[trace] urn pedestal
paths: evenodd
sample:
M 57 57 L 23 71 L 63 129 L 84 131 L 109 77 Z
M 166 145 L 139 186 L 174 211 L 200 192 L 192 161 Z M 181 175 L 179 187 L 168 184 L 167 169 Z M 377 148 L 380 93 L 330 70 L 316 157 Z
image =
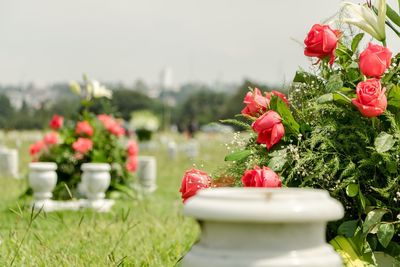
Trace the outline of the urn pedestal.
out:
M 342 267 L 342 261 L 325 239 L 326 225 L 328 221 L 340 219 L 344 213 L 343 208 L 339 202 L 331 198 L 327 192 L 321 190 L 292 188 L 282 189 L 250 188 L 216 188 L 199 191 L 197 195 L 188 200 L 184 208 L 184 214 L 195 218 L 200 222 L 201 232 L 200 240 L 183 259 L 181 263 L 181 267 L 202 267 L 206 266 L 221 267 L 317 267 Z
M 105 193 L 109 186 L 110 185 L 111 177 L 110 173 L 111 167 L 108 163 L 85 163 L 81 165 L 82 175 L 82 186 L 84 191 L 87 198 L 92 201 L 101 200 L 105 198 Z
M 109 186 L 110 186 L 111 178 L 110 172 L 111 168 L 110 164 L 104 163 L 84 163 L 81 167 L 82 172 L 81 190 L 83 190 L 88 200 L 80 200 L 80 206 L 84 208 L 90 208 L 101 212 L 105 212 L 109 211 L 114 204 L 114 201 L 105 199 L 105 193 Z
M 52 193 L 56 185 L 57 181 L 57 175 L 56 171 L 57 167 L 56 163 L 50 162 L 35 162 L 29 164 L 29 176 L 28 178 L 30 187 L 32 188 L 34 200 L 32 204 L 37 209 L 42 209 L 46 211 L 52 211 L 54 206 L 51 200 L 53 194 Z

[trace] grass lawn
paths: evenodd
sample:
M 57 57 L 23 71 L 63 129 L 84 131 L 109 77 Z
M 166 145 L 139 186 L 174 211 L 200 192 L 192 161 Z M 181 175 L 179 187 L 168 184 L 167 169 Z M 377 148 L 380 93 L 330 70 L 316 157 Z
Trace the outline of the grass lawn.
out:
M 186 158 L 183 153 L 175 160 L 169 159 L 165 147 L 160 144 L 157 150 L 142 151 L 140 155 L 153 155 L 157 157 L 158 170 L 158 190 L 153 194 L 144 198 L 121 196 L 111 212 L 106 214 L 97 213 L 88 210 L 33 214 L 29 207 L 29 200 L 22 200 L 17 197 L 28 187 L 25 179 L 17 180 L 4 177 L 0 179 L 0 237 L 1 241 L 0 250 L 0 266 L 146 266 L 174 266 L 181 256 L 185 254 L 196 240 L 199 231 L 196 222 L 182 216 L 182 205 L 179 193 L 180 180 L 185 169 L 192 168 L 193 164 L 206 171 L 211 171 L 220 165 L 226 152 L 224 144 L 230 137 L 226 136 L 212 136 L 200 135 L 198 139 L 200 143 L 200 156 L 194 162 Z M 28 141 L 20 143 L 21 171 L 26 174 L 26 165 L 29 160 L 27 153 Z M 16 144 L 11 135 L 2 140 L 10 146 Z M 181 144 L 184 139 L 179 139 Z

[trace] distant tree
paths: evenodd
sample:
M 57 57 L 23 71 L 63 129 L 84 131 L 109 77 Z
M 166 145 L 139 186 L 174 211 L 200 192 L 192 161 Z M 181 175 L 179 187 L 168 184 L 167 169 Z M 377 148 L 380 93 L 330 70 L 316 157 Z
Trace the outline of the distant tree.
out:
M 0 96 L 0 128 L 10 128 L 10 121 L 15 111 L 9 99 L 6 95 L 2 94 Z
M 208 123 L 218 121 L 218 115 L 221 114 L 224 103 L 226 100 L 226 95 L 225 93 L 210 91 L 212 90 L 201 90 L 195 92 L 188 97 L 185 101 L 181 103 L 177 106 L 176 111 L 173 115 L 173 122 L 180 126 L 180 128 L 186 128 L 192 123 L 196 123 L 200 126 Z
M 129 120 L 131 115 L 132 111 L 139 110 L 144 110 L 146 109 L 154 111 L 155 113 L 159 113 L 162 109 L 162 104 L 157 100 L 149 97 L 142 93 L 136 91 L 128 90 L 117 90 L 113 92 L 113 97 L 111 102 L 120 116 L 126 120 Z

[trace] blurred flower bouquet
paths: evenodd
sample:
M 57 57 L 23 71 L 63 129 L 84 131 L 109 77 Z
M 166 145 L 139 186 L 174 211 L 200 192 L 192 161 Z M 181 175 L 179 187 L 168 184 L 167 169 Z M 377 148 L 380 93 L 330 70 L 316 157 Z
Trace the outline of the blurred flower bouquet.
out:
M 120 122 L 111 116 L 103 114 L 97 115 L 84 110 L 79 121 L 70 121 L 64 122 L 64 118 L 55 114 L 49 124 L 51 131 L 45 135 L 43 139 L 31 145 L 30 152 L 33 161 L 49 162 L 53 162 L 57 163 L 58 167 L 57 171 L 58 177 L 57 187 L 53 193 L 56 199 L 66 199 L 71 198 L 71 192 L 73 193 L 77 190 L 77 186 L 81 179 L 81 164 L 89 162 L 92 163 L 109 163 L 112 167 L 110 190 L 119 189 L 128 184 L 131 177 L 131 173 L 136 171 L 137 167 L 138 146 L 134 140 L 124 141 L 125 131 Z M 71 88 L 77 92 L 77 84 L 72 83 Z M 88 100 L 86 93 L 90 94 L 90 91 L 85 93 L 84 101 Z
M 259 187 L 308 187 L 325 189 L 345 207 L 346 213 L 343 221 L 329 224 L 327 238 L 342 256 L 347 266 L 400 266 L 400 70 L 400 54 L 393 56 L 386 44 L 385 22 L 399 37 L 400 17 L 385 1 L 379 0 L 375 6 L 370 3 L 363 5 L 348 3 L 343 4 L 342 22 L 355 26 L 364 31 L 355 35 L 333 29 L 327 25 L 314 25 L 306 37 L 304 54 L 315 59 L 312 71 L 298 70 L 289 91 L 289 99 L 279 92 L 262 92 L 256 88 L 249 91 L 244 100 L 245 107 L 241 115 L 248 123 L 234 119 L 225 121 L 242 127 L 250 131 L 250 139 L 236 134 L 232 143 L 236 144 L 235 151 L 227 156 L 228 166 L 215 174 L 216 179 L 212 180 L 209 175 L 198 170 L 187 171 L 182 181 L 181 191 L 184 201 L 195 194 L 198 189 L 221 185 L 219 181 L 231 181 L 230 186 Z M 371 42 L 364 48 L 361 44 L 366 32 L 382 44 Z M 383 256 L 391 265 L 380 264 Z
M 151 140 L 152 136 L 153 133 L 158 130 L 160 123 L 160 122 L 157 116 L 150 111 L 146 110 L 139 110 L 141 111 L 136 111 L 132 113 L 130 123 L 130 125 L 135 131 L 139 140 L 142 141 L 147 141 Z

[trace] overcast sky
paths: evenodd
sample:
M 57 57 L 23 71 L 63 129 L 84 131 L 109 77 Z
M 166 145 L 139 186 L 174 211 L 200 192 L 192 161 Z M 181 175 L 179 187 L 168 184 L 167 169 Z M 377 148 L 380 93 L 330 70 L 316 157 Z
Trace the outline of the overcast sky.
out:
M 246 77 L 277 84 L 290 80 L 298 66 L 307 66 L 308 62 L 304 56 L 302 46 L 293 40 L 302 41 L 312 24 L 321 22 L 333 15 L 339 8 L 340 0 L 140 0 L 0 0 L 0 84 L 36 82 L 40 84 L 58 81 L 80 80 L 83 72 L 94 78 L 104 81 L 121 81 L 130 83 L 139 78 L 149 83 L 156 83 L 162 68 L 169 66 L 173 71 L 174 82 L 198 81 L 211 82 L 218 80 L 225 82 L 239 81 Z M 400 40 L 392 38 L 388 44 L 394 52 L 399 52 Z M 394 0 L 388 3 L 398 2 Z

